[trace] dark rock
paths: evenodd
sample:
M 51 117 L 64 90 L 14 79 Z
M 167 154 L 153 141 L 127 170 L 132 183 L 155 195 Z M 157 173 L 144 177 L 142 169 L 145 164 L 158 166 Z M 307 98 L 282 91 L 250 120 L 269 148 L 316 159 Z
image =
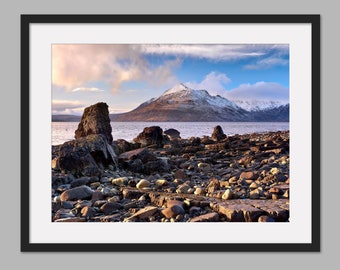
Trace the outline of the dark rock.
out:
M 117 154 L 120 155 L 122 153 L 127 152 L 133 150 L 137 148 L 136 145 L 129 142 L 123 139 L 118 139 L 112 143 L 112 145 L 115 149 Z
M 174 178 L 177 179 L 188 180 L 189 178 L 188 176 L 183 170 L 179 169 L 178 171 L 177 169 L 174 175 Z
M 134 180 L 129 180 L 128 182 L 128 186 L 132 187 L 136 187 L 137 184 L 136 180 L 132 179 Z
M 101 191 L 97 190 L 93 192 L 91 200 L 93 201 L 97 201 L 104 200 L 106 196 L 101 192 Z
M 227 220 L 227 221 L 234 222 L 257 222 L 259 217 L 264 214 L 265 214 L 264 210 L 257 208 L 252 205 L 252 200 L 246 200 L 248 199 L 244 200 L 237 200 L 227 201 L 223 203 L 218 203 L 217 205 L 217 209 L 219 213 L 225 215 Z
M 198 216 L 191 219 L 190 222 L 215 222 L 219 221 L 219 215 L 217 213 L 213 212 L 211 213 L 209 213 Z
M 112 128 L 110 122 L 108 106 L 106 103 L 101 102 L 96 104 L 95 104 L 85 108 L 80 122 L 76 131 L 75 132 L 75 139 L 80 139 L 78 138 L 84 137 L 95 134 L 101 134 L 105 137 L 109 144 L 111 144 L 113 140 L 112 135 Z
M 53 175 L 52 178 L 52 187 L 57 187 L 62 185 L 69 184 L 75 179 L 73 175 L 71 174 L 59 175 L 59 174 L 57 175 Z
M 137 219 L 145 219 L 150 217 L 157 213 L 158 209 L 157 207 L 152 206 L 148 206 L 140 210 L 127 219 L 126 221 L 133 221 Z
M 143 173 L 145 169 L 143 162 L 139 159 L 135 159 L 135 160 L 130 161 L 123 164 L 123 168 L 124 168 L 129 171 L 137 173 Z
M 226 142 L 220 142 L 222 143 L 217 143 L 205 145 L 205 149 L 211 151 L 219 151 L 227 149 L 228 145 Z
M 151 161 L 144 164 L 144 168 L 143 173 L 148 174 L 152 174 L 158 172 L 162 173 L 167 172 L 169 172 L 170 168 L 170 164 L 169 164 L 167 159 L 161 158 L 159 158 L 155 161 Z
M 175 200 L 168 200 L 167 203 L 167 207 L 169 208 L 175 205 L 177 205 L 183 208 L 184 208 L 184 203 L 183 201 Z
M 55 220 L 55 222 L 86 222 L 86 219 L 81 217 L 70 217 L 68 218 L 64 218 Z
M 89 135 L 89 136 L 80 138 L 76 140 L 69 141 L 60 146 L 60 149 L 58 159 L 58 164 L 61 170 L 66 170 L 64 171 L 70 172 L 75 175 L 83 175 L 88 176 L 97 175 L 101 173 L 103 167 L 110 165 L 116 165 L 116 155 L 112 148 L 108 143 L 103 135 Z
M 266 215 L 272 218 L 277 222 L 285 222 L 288 220 L 289 216 L 289 204 L 287 204 L 288 200 L 286 199 L 279 199 L 277 200 L 253 200 L 252 203 L 253 206 L 264 211 Z
M 198 137 L 191 137 L 189 140 L 191 144 L 191 146 L 200 146 L 201 142 L 201 139 Z
M 140 133 L 137 137 L 132 140 L 137 143 L 138 143 L 143 147 L 152 145 L 156 145 L 158 147 L 162 147 L 166 141 L 163 135 L 163 130 L 158 126 L 150 126 L 152 127 L 148 127 L 144 128 L 143 132 Z
M 68 218 L 72 218 L 76 216 L 68 209 L 61 209 L 59 210 L 55 213 L 53 217 L 53 221 L 54 221 L 58 219 Z
M 87 206 L 86 206 L 82 208 L 81 211 L 81 215 L 82 217 L 91 218 L 95 216 L 96 215 L 96 211 L 93 207 Z
M 146 148 L 141 148 L 133 150 L 126 152 L 125 152 L 119 155 L 118 159 L 120 162 L 123 161 L 129 161 L 137 159 L 139 159 L 144 163 L 148 162 L 149 161 L 153 161 L 157 159 L 157 157 Z
M 63 201 L 69 201 L 81 199 L 87 199 L 92 197 L 93 191 L 92 189 L 87 186 L 79 186 L 81 187 L 76 187 L 69 190 L 64 191 L 60 196 L 60 200 Z
M 208 193 L 212 194 L 216 191 L 220 189 L 220 181 L 214 178 L 212 178 L 209 183 L 207 187 L 207 189 Z
M 258 222 L 274 222 L 276 221 L 272 218 L 268 216 L 263 215 L 258 218 Z
M 226 136 L 223 131 L 221 127 L 222 126 L 217 125 L 219 126 L 215 126 L 213 132 L 211 136 L 214 141 L 218 141 L 222 140 L 226 138 Z
M 73 204 L 71 202 L 67 201 L 62 201 L 61 203 L 61 207 L 65 209 L 72 209 L 73 208 Z
M 106 203 L 100 207 L 100 209 L 105 215 L 109 215 L 113 213 L 117 210 L 119 210 L 123 208 L 123 207 L 120 203 L 112 202 L 108 202 Z
M 122 193 L 123 194 L 123 198 L 126 199 L 137 199 L 144 194 L 144 193 L 138 190 L 136 190 L 124 189 Z
M 170 207 L 164 209 L 160 212 L 167 218 L 173 218 L 177 216 L 185 213 L 185 210 L 180 205 L 176 204 L 175 204 Z
M 216 142 L 214 141 L 207 136 L 203 136 L 202 140 L 201 138 L 201 143 L 206 145 L 207 144 L 212 144 Z
M 170 139 L 171 140 L 179 139 L 181 138 L 180 136 L 180 132 L 178 130 L 171 128 L 166 130 L 165 129 L 164 134 L 167 135 Z
M 88 185 L 86 184 L 90 183 L 91 178 L 89 177 L 80 177 L 82 178 L 75 179 L 71 182 L 71 186 L 72 188 L 84 185 Z
M 253 180 L 257 178 L 258 176 L 257 174 L 251 171 L 246 171 L 248 172 L 242 172 L 240 175 L 240 179 L 251 180 Z

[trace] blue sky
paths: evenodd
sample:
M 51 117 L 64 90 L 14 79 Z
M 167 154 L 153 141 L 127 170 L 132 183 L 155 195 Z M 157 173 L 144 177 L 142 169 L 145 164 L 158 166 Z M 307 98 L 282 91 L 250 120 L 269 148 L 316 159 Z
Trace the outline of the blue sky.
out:
M 218 44 L 91 44 L 54 44 L 52 48 L 52 114 L 82 114 L 84 108 L 98 102 L 105 102 L 109 105 L 110 113 L 130 111 L 150 98 L 157 97 L 170 88 L 179 83 L 183 83 L 194 89 L 204 89 L 209 91 L 211 95 L 220 95 L 232 100 L 269 100 L 289 102 L 289 46 L 285 44 L 242 44 L 236 45 Z

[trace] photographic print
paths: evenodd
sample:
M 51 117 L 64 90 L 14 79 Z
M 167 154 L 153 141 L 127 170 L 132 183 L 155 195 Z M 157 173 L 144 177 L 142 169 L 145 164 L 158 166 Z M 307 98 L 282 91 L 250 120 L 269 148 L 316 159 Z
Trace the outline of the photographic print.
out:
M 319 15 L 313 15 L 190 15 L 147 16 L 137 15 L 22 15 L 22 103 L 25 109 L 22 114 L 22 128 L 28 132 L 24 138 L 22 152 L 29 162 L 22 170 L 22 251 L 28 251 L 319 251 L 319 160 L 316 156 L 319 151 Z
M 53 44 L 52 52 L 52 221 L 57 222 L 268 222 L 289 222 L 289 45 L 285 44 L 87 44 Z

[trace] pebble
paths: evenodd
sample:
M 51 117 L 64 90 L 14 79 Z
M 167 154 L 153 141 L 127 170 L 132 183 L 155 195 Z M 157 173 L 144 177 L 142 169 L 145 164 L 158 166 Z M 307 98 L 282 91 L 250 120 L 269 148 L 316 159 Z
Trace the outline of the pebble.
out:
M 256 190 L 250 191 L 249 196 L 250 199 L 256 199 L 260 198 L 260 193 L 258 189 L 254 189 Z
M 233 195 L 233 193 L 231 189 L 227 189 L 222 196 L 222 199 L 227 200 L 228 200 L 232 199 Z
M 190 192 L 188 191 L 192 188 L 187 184 L 185 183 L 183 184 L 177 187 L 179 188 L 176 189 L 176 193 L 182 194 L 186 194 Z
M 86 206 L 82 208 L 81 211 L 81 216 L 84 217 L 91 218 L 95 216 L 96 212 L 97 211 L 93 208 L 89 206 Z
M 64 191 L 60 196 L 60 200 L 63 201 L 73 200 L 82 199 L 91 198 L 92 195 L 94 191 L 89 187 L 87 186 L 79 186 L 81 187 L 77 187 Z
M 169 184 L 169 182 L 167 180 L 163 179 L 158 179 L 157 181 L 156 179 L 155 185 L 161 187 L 168 186 Z
M 137 183 L 136 188 L 141 189 L 146 188 L 150 186 L 150 182 L 148 180 L 142 179 Z
M 211 170 L 211 168 L 210 164 L 206 163 L 199 162 L 197 166 L 200 171 L 206 172 Z
M 204 188 L 197 187 L 194 192 L 195 195 L 204 195 L 206 192 Z
M 111 180 L 112 184 L 118 186 L 126 186 L 128 182 L 128 178 L 126 177 L 119 177 L 121 178 L 116 178 Z

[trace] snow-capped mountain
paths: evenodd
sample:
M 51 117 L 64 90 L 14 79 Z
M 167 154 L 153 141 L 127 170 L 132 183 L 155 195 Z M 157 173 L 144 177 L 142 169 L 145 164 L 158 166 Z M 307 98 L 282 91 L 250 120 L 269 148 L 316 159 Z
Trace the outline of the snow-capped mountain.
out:
M 215 107 L 220 108 L 230 107 L 239 110 L 240 108 L 234 103 L 225 98 L 218 95 L 216 96 L 211 96 L 207 90 L 195 90 L 188 87 L 182 83 L 181 83 L 164 92 L 157 100 L 162 101 L 160 100 L 165 100 L 169 103 L 174 102 L 174 103 L 179 102 L 184 102 L 188 101 L 192 102 L 196 102 L 197 104 L 201 103 L 201 105 L 211 105 Z
M 263 100 L 232 100 L 232 102 L 236 104 L 238 106 L 250 112 L 253 112 L 267 110 L 276 108 L 282 106 L 287 105 L 288 103 L 283 101 Z
M 210 95 L 207 90 L 194 90 L 181 83 L 165 91 L 162 95 L 157 98 L 153 98 L 143 103 L 135 109 L 129 112 L 121 114 L 111 115 L 112 121 L 186 121 L 190 122 L 219 121 L 289 121 L 289 105 L 285 105 L 274 102 L 265 103 L 261 102 L 232 101 L 219 95 L 215 96 Z
M 183 84 L 178 84 L 172 88 L 168 89 L 159 97 L 148 100 L 132 111 L 122 114 L 112 116 L 112 120 L 117 121 L 245 121 L 247 118 L 247 112 L 232 102 L 220 96 L 212 96 L 205 90 L 195 90 L 190 88 Z

